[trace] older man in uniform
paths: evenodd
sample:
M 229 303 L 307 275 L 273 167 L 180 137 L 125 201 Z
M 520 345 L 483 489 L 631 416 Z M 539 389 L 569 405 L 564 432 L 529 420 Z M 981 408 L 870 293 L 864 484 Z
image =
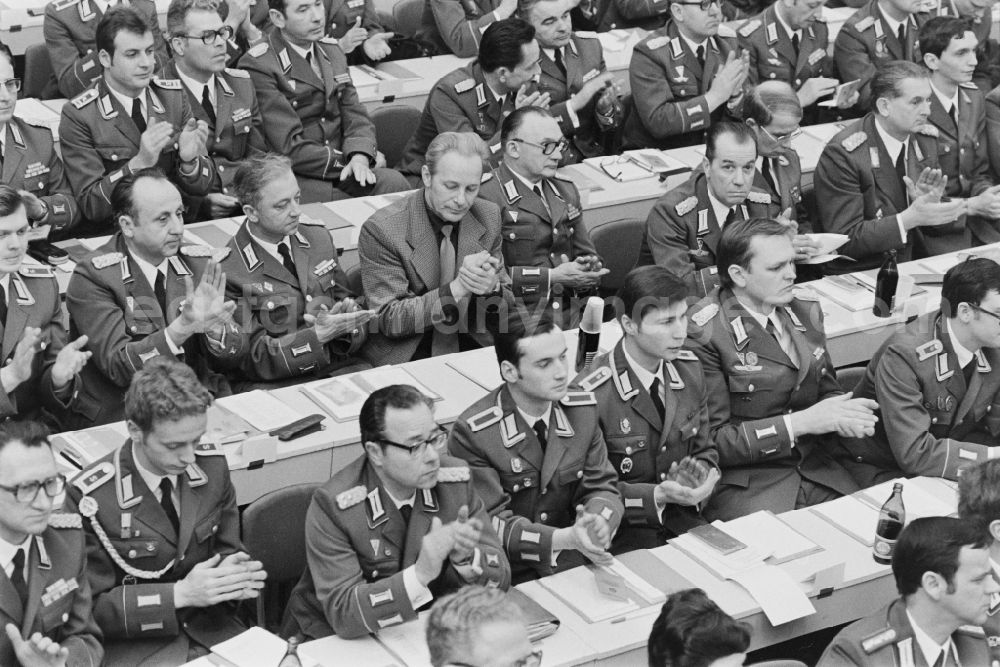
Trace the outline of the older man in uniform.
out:
M 719 477 L 718 453 L 709 437 L 707 397 L 702 366 L 692 351 L 682 349 L 687 331 L 687 286 L 663 266 L 638 267 L 628 274 L 618 295 L 623 336 L 612 351 L 595 358 L 593 370 L 577 376 L 577 386 L 596 395 L 600 423 L 611 463 L 618 473 L 618 488 L 624 500 L 626 525 L 620 528 L 615 538 L 616 550 L 652 548 L 702 522 L 699 505 L 710 496 Z
M 748 55 L 738 55 L 735 40 L 717 35 L 722 13 L 716 0 L 703 0 L 699 2 L 672 1 L 670 5 L 671 19 L 666 26 L 652 33 L 636 45 L 629 66 L 629 76 L 633 107 L 626 117 L 622 142 L 629 148 L 670 148 L 700 144 L 710 125 L 738 112 L 745 81 L 748 75 Z
M 605 563 L 611 559 L 608 550 L 624 510 L 599 424 L 595 394 L 582 391 L 566 392 L 571 378 L 566 357 L 567 348 L 563 332 L 546 314 L 536 317 L 510 319 L 505 329 L 494 334 L 496 352 L 504 384 L 467 408 L 454 424 L 448 450 L 470 464 L 478 491 L 493 519 L 493 525 L 510 559 L 514 584 L 590 562 Z
M 409 385 L 394 385 L 376 390 L 366 399 L 360 414 L 361 438 L 365 453 L 316 491 L 306 516 L 307 567 L 288 604 L 285 634 L 316 638 L 334 634 L 348 639 L 363 636 L 417 618 L 417 610 L 439 597 L 471 583 L 506 589 L 510 583 L 510 567 L 465 463 L 443 454 L 449 433 L 433 420 L 432 401 Z
M 975 526 L 987 539 L 990 557 L 990 567 L 993 580 L 1000 586 L 1000 461 L 988 460 L 966 468 L 958 480 L 958 514 L 961 519 Z M 987 621 L 982 624 L 990 654 L 990 664 L 1000 660 L 1000 595 L 991 595 Z
M 0 431 L 0 566 L 3 570 L 0 582 L 0 663 L 7 665 L 41 666 L 98 667 L 102 662 L 101 633 L 92 615 L 92 605 L 81 516 L 73 513 L 54 513 L 64 491 L 65 479 L 59 472 L 43 427 L 36 423 L 5 423 Z
M 530 308 L 540 306 L 550 310 L 554 319 L 568 328 L 577 327 L 583 299 L 593 293 L 602 276 L 608 273 L 597 255 L 585 224 L 578 190 L 572 182 L 556 176 L 556 170 L 565 141 L 554 118 L 545 110 L 535 107 L 527 107 L 515 111 L 503 121 L 501 134 L 504 156 L 502 163 L 480 190 L 480 197 L 499 205 L 502 211 L 504 260 L 511 275 L 513 293 Z
M 159 166 L 188 195 L 205 195 L 215 177 L 215 169 L 205 147 L 208 131 L 207 124 L 194 118 L 179 80 L 153 78 L 153 36 L 140 14 L 131 8 L 119 6 L 109 10 L 98 26 L 97 45 L 104 70 L 101 80 L 63 106 L 59 135 L 68 176 L 85 218 L 107 229 L 112 217 L 111 191 L 120 180 L 144 168 Z
M 129 440 L 72 478 L 66 506 L 83 515 L 87 538 L 88 576 L 95 598 L 93 615 L 104 634 L 108 664 L 178 665 L 245 630 L 236 619 L 232 602 L 256 597 L 266 576 L 260 563 L 243 552 L 239 537 L 239 520 L 235 494 L 224 452 L 212 444 L 200 444 L 207 427 L 207 411 L 212 399 L 190 368 L 173 359 L 163 357 L 149 361 L 135 376 L 124 399 Z
M 484 32 L 494 23 L 512 17 L 518 9 L 517 0 L 430 0 L 425 3 L 421 23 L 416 36 L 435 45 L 444 53 L 452 53 L 461 58 L 474 57 L 480 50 Z
M 325 377 L 332 373 L 369 368 L 354 356 L 366 341 L 367 330 L 364 326 L 373 313 L 361 308 L 339 263 L 339 253 L 323 223 L 304 224 L 298 202 L 299 187 L 288 158 L 271 154 L 250 159 L 239 166 L 233 186 L 247 216 L 228 244 L 229 254 L 221 265 L 227 276 L 227 295 L 237 302 L 236 319 L 247 333 L 248 349 L 230 375 L 240 391 L 255 383 L 301 381 L 303 377 Z
M 791 291 L 795 276 L 792 233 L 784 223 L 775 220 L 759 219 L 733 222 L 724 229 L 717 249 L 721 289 L 694 306 L 688 343 L 704 365 L 711 433 L 718 450 L 722 476 L 705 514 L 711 519 L 726 520 L 764 509 L 778 513 L 816 504 L 857 490 L 858 486 L 833 455 L 842 448 L 837 435 L 871 435 L 874 431 L 876 402 L 843 394 L 826 347 L 822 312 L 816 300 Z
M 719 238 L 725 226 L 735 220 L 745 220 L 758 217 L 777 217 L 781 212 L 779 205 L 766 191 L 753 189 L 757 158 L 756 136 L 747 125 L 726 122 L 713 125 L 706 134 L 705 157 L 702 170 L 694 172 L 689 180 L 668 192 L 658 200 L 649 214 L 637 264 L 641 266 L 651 264 L 662 265 L 687 282 L 693 293 L 703 295 L 710 293 L 718 283 L 716 260 Z

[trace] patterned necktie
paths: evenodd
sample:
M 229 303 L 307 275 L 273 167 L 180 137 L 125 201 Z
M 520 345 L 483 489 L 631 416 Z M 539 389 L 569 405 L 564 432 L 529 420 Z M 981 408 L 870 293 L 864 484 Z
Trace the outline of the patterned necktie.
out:
M 173 485 L 171 481 L 168 477 L 164 477 L 161 481 L 159 486 L 161 493 L 160 503 L 168 519 L 179 537 L 179 517 L 172 498 L 173 489 Z
M 534 423 L 533 428 L 540 445 L 544 454 L 546 450 L 547 444 L 547 429 L 544 420 L 540 419 Z
M 212 125 L 216 125 L 216 116 L 213 104 L 212 104 L 209 91 L 209 86 L 205 85 L 203 88 L 203 93 L 201 101 L 201 104 Z
M 13 570 L 10 577 L 10 580 L 22 603 L 22 608 L 26 604 L 28 596 L 27 586 L 24 574 L 25 556 L 25 548 L 18 548 L 15 554 L 12 562 L 13 566 Z
M 145 132 L 147 125 L 145 118 L 142 112 L 142 106 L 139 98 L 134 98 L 131 113 L 131 118 L 141 134 Z

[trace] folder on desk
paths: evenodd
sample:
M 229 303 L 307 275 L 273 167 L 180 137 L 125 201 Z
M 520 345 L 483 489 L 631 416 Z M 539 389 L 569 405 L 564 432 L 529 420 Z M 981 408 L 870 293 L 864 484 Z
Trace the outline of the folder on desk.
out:
M 449 359 L 446 364 L 460 374 L 486 390 L 491 391 L 499 386 L 503 381 L 500 375 L 495 352 L 492 348 L 481 348 L 478 350 L 467 352 L 453 359 Z
M 624 154 L 637 164 L 650 172 L 658 174 L 662 177 L 671 175 L 684 173 L 690 171 L 687 165 L 663 151 L 652 149 L 637 149 L 623 152 Z
M 809 510 L 846 534 L 868 547 L 873 546 L 879 510 L 867 503 L 852 495 L 846 496 L 811 507 Z
M 654 605 L 661 604 L 666 598 L 664 592 L 651 584 L 630 569 L 619 559 L 614 559 L 610 566 L 587 565 L 575 568 L 540 579 L 539 583 L 589 623 L 607 620 Z M 612 596 L 602 591 L 609 579 L 615 579 L 618 588 Z M 602 574 L 599 580 L 598 571 Z
M 404 368 L 399 366 L 388 366 L 307 384 L 300 387 L 300 391 L 338 422 L 350 421 L 358 418 L 363 404 L 369 395 L 377 389 L 394 384 L 404 384 L 413 386 L 427 397 L 435 401 L 440 401 L 442 397 L 422 383 Z
M 511 588 L 507 593 L 507 599 L 517 605 L 521 612 L 521 617 L 527 627 L 530 641 L 535 643 L 555 633 L 560 625 L 560 620 L 540 604 L 516 588 Z
M 309 220 L 321 222 L 325 226 L 327 230 L 333 230 L 346 227 L 352 227 L 353 223 L 335 212 L 332 208 L 325 203 L 314 203 L 303 206 L 303 217 Z
M 903 483 L 903 501 L 905 509 L 906 520 L 908 524 L 912 519 L 936 516 L 953 516 L 957 511 L 957 494 L 951 496 L 950 502 L 938 498 L 924 490 L 911 480 L 900 479 L 890 480 L 863 490 L 855 494 L 861 501 L 879 510 L 892 493 L 894 483 Z
M 568 177 L 574 183 L 581 192 L 585 190 L 592 192 L 601 191 L 605 188 L 596 181 L 592 179 L 593 173 L 590 169 L 576 165 L 568 165 L 558 170 L 560 176 Z
M 81 469 L 86 467 L 112 451 L 124 443 L 128 437 L 123 421 L 116 424 L 100 426 L 78 431 L 73 431 L 52 435 L 50 441 L 54 449 Z
M 200 225 L 192 231 L 206 244 L 214 248 L 225 248 L 232 235 L 213 221 Z
M 383 72 L 397 79 L 410 80 L 414 80 L 421 79 L 422 77 L 407 69 L 395 61 L 380 62 L 378 66 L 378 71 Z
M 766 560 L 773 564 L 779 564 L 822 551 L 822 547 L 786 523 L 778 516 L 766 509 L 725 522 L 715 522 L 721 529 L 749 546 L 767 555 Z

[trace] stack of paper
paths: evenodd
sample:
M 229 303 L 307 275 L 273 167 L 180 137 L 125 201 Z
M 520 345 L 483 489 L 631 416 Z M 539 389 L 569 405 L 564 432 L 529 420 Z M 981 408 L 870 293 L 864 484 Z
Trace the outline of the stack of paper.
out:
M 286 641 L 262 628 L 254 626 L 235 637 L 212 647 L 212 652 L 233 664 L 239 667 L 250 667 L 256 665 L 278 665 L 286 653 L 287 647 Z M 319 663 L 315 662 L 299 652 L 300 661 L 303 667 L 318 667 Z
M 774 564 L 782 563 L 823 550 L 819 545 L 787 524 L 778 516 L 769 511 L 762 510 L 727 522 L 714 522 L 718 527 L 760 553 Z
M 871 505 L 853 496 L 846 496 L 811 507 L 810 510 L 843 532 L 869 547 L 873 545 L 879 510 Z
M 858 495 L 860 500 L 879 510 L 891 495 L 895 482 L 904 484 L 903 495 L 906 523 L 918 518 L 955 515 L 957 509 L 957 498 L 952 497 L 953 502 L 946 502 L 923 490 L 914 482 L 902 478 L 888 481 L 861 491 Z
M 394 655 L 373 637 L 348 640 L 332 635 L 324 638 L 307 642 L 299 647 L 298 653 L 300 657 L 322 667 L 338 667 L 360 665 L 368 667 L 405 667 L 405 663 Z
M 342 422 L 358 418 L 363 404 L 369 395 L 377 389 L 396 384 L 404 384 L 413 386 L 425 395 L 435 401 L 441 400 L 441 396 L 416 379 L 411 373 L 401 366 L 388 366 L 307 384 L 299 388 L 301 392 L 337 421 Z
M 871 309 L 874 303 L 874 289 L 853 274 L 846 274 L 842 275 L 828 276 L 822 280 L 813 283 L 813 287 L 841 307 L 851 312 L 858 312 Z
M 269 432 L 296 421 L 308 415 L 310 413 L 300 412 L 264 390 L 255 390 L 218 399 L 218 403 L 227 410 L 246 421 L 257 430 L 263 432 Z
M 688 166 L 670 155 L 663 151 L 652 149 L 627 150 L 624 154 L 639 165 L 650 172 L 662 175 L 669 175 L 688 172 L 690 170 Z
M 447 365 L 484 389 L 491 391 L 499 386 L 503 381 L 501 377 L 495 351 L 491 348 L 483 348 L 465 353 L 447 361 Z
M 79 431 L 66 432 L 51 436 L 50 440 L 56 451 L 82 469 L 109 453 L 124 443 L 129 437 L 123 421 Z
M 598 172 L 618 182 L 631 182 L 656 177 L 657 174 L 645 168 L 638 163 L 625 156 L 599 156 L 601 157 L 586 158 L 583 162 Z
M 664 593 L 625 566 L 621 561 L 615 559 L 608 567 L 592 566 L 582 566 L 540 579 L 539 583 L 589 623 L 599 622 L 622 616 L 656 604 L 661 604 L 665 599 Z M 614 591 L 608 584 L 615 581 Z

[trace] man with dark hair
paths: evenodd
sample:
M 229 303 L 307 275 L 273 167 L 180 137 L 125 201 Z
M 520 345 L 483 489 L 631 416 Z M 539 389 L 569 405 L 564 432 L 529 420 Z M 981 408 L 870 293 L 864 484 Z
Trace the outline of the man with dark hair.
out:
M 550 102 L 550 93 L 539 90 L 534 82 L 540 74 L 540 50 L 532 25 L 519 18 L 509 18 L 489 24 L 482 36 L 478 59 L 440 79 L 429 93 L 418 125 L 406 146 L 400 162 L 400 171 L 411 177 L 419 175 L 428 149 L 434 138 L 444 132 L 474 132 L 488 144 L 491 163 L 495 166 L 500 157 L 500 129 L 502 120 L 517 108 L 532 106 L 547 108 Z
M 596 357 L 592 371 L 579 375 L 575 383 L 581 390 L 593 392 L 597 399 L 599 421 L 612 467 L 618 472 L 618 488 L 624 500 L 626 524 L 616 534 L 616 551 L 631 548 L 653 548 L 701 523 L 700 506 L 710 496 L 719 477 L 718 453 L 709 437 L 707 398 L 702 366 L 692 351 L 682 349 L 687 334 L 687 285 L 662 266 L 637 267 L 628 274 L 618 294 L 618 319 L 624 335 L 611 352 Z
M 159 170 L 142 170 L 118 183 L 112 195 L 118 232 L 106 243 L 77 264 L 65 295 L 73 331 L 86 335 L 88 348 L 95 355 L 84 371 L 81 394 L 73 409 L 73 427 L 78 428 L 117 421 L 123 417 L 121 400 L 134 375 L 149 360 L 160 355 L 182 359 L 197 372 L 199 378 L 216 395 L 229 395 L 229 384 L 220 372 L 236 362 L 246 349 L 242 333 L 231 319 L 237 304 L 224 301 L 225 275 L 218 264 L 230 251 L 194 245 L 182 246 L 183 226 L 183 205 L 179 191 Z
M 991 574 L 995 582 L 1000 583 L 1000 460 L 986 460 L 964 469 L 958 480 L 958 513 L 960 518 L 976 527 L 980 533 L 987 537 Z M 991 595 L 987 621 L 983 625 L 990 654 L 990 664 L 1000 659 L 1000 595 Z
M 180 80 L 154 78 L 153 35 L 141 15 L 131 7 L 117 6 L 110 9 L 99 21 L 96 44 L 104 71 L 98 82 L 63 106 L 59 132 L 61 148 L 69 179 L 85 218 L 101 226 L 101 232 L 113 227 L 111 193 L 117 182 L 142 169 L 159 166 L 187 195 L 205 195 L 215 177 L 215 168 L 207 153 L 208 124 L 194 119 Z
M 493 525 L 510 558 L 514 584 L 576 567 L 590 561 L 603 565 L 611 559 L 608 548 L 622 518 L 623 507 L 600 428 L 595 394 L 583 391 L 567 392 L 571 377 L 567 362 L 567 344 L 562 330 L 544 313 L 540 318 L 512 319 L 493 336 L 503 384 L 465 410 L 453 426 L 448 451 L 469 463 L 480 495 L 493 519 Z
M 724 229 L 719 243 L 718 262 L 721 289 L 694 305 L 688 342 L 705 367 L 710 432 L 718 450 L 722 476 L 705 514 L 711 519 L 726 520 L 762 509 L 778 513 L 816 504 L 857 490 L 857 486 L 833 454 L 842 448 L 837 435 L 869 435 L 874 432 L 876 403 L 870 399 L 854 398 L 842 392 L 826 347 L 822 310 L 816 298 L 805 292 L 794 293 L 795 267 L 792 233 L 784 223 L 766 218 L 733 222 Z
M 896 477 L 922 475 L 959 479 L 965 467 L 990 458 L 1000 430 L 1000 421 L 991 413 L 1000 409 L 1000 276 L 1000 265 L 989 258 L 972 258 L 949 269 L 943 280 L 941 308 L 914 320 L 888 338 L 875 353 L 854 395 L 877 400 L 883 415 L 872 438 L 845 441 L 849 454 L 843 463 L 864 487 Z
M 629 78 L 633 107 L 625 120 L 623 142 L 627 148 L 654 148 L 663 149 L 700 144 L 706 129 L 727 117 L 738 115 L 744 84 L 748 74 L 748 55 L 739 55 L 735 40 L 717 35 L 722 13 L 716 0 L 688 1 L 673 0 L 669 4 L 671 19 L 664 27 L 650 34 L 635 46 L 629 66 Z
M 430 0 L 425 6 L 417 36 L 436 45 L 441 52 L 452 53 L 461 58 L 474 57 L 481 48 L 485 32 L 493 23 L 507 19 L 514 15 L 518 7 L 517 0 Z
M 679 591 L 670 595 L 662 606 L 660 613 L 654 622 L 648 640 L 648 667 L 680 667 L 686 665 L 735 666 L 744 664 L 751 637 L 751 627 L 746 623 L 737 621 L 722 610 L 702 589 L 694 588 Z
M 232 184 L 234 192 L 247 217 L 227 245 L 228 253 L 221 266 L 227 277 L 227 296 L 237 302 L 236 318 L 248 337 L 248 350 L 230 374 L 238 391 L 256 383 L 302 381 L 303 376 L 321 377 L 370 367 L 355 358 L 367 338 L 366 323 L 373 313 L 362 308 L 359 296 L 351 291 L 330 234 L 322 224 L 303 224 L 299 202 L 299 186 L 288 157 L 269 154 L 249 159 L 239 166 Z
M 964 212 L 966 204 L 961 200 L 941 201 L 947 180 L 939 168 L 936 139 L 921 132 L 928 119 L 932 93 L 925 68 L 910 62 L 896 61 L 882 64 L 870 81 L 872 112 L 844 128 L 828 142 L 821 155 L 814 176 L 820 228 L 826 232 L 846 234 L 851 238 L 839 251 L 857 261 L 829 267 L 834 273 L 879 267 L 885 251 L 896 250 L 899 261 L 909 261 L 923 245 L 925 228 L 950 224 Z
M 376 149 L 375 128 L 352 82 L 345 56 L 335 39 L 325 37 L 325 9 L 323 3 L 310 0 L 268 0 L 270 18 L 274 26 L 264 41 L 253 46 L 240 61 L 240 67 L 248 71 L 257 93 L 262 116 L 267 119 L 263 129 L 270 149 L 290 158 L 303 193 L 303 203 L 324 202 L 358 196 L 389 193 L 409 189 L 406 180 L 395 170 L 385 168 L 385 159 Z
M 86 570 L 87 563 L 81 517 L 74 513 L 54 513 L 65 487 L 65 478 L 58 470 L 44 427 L 34 422 L 9 422 L 0 427 L 0 566 L 3 570 L 0 586 L 0 661 L 3 665 L 93 667 L 101 664 L 104 652 L 101 643 L 101 635 L 92 615 L 91 591 Z
M 765 191 L 754 188 L 758 155 L 755 133 L 748 125 L 725 122 L 713 125 L 706 133 L 705 156 L 701 170 L 696 170 L 687 181 L 669 191 L 656 202 L 648 216 L 637 265 L 657 264 L 668 269 L 687 283 L 693 294 L 705 296 L 718 285 L 716 262 L 719 239 L 724 227 L 734 221 L 762 217 L 776 218 L 781 214 L 780 204 Z
M 990 665 L 987 644 L 982 626 L 987 620 L 992 598 L 1000 592 L 1000 586 L 991 575 L 989 538 L 971 523 L 952 517 L 918 518 L 906 526 L 898 538 L 892 560 L 892 570 L 900 596 L 883 609 L 848 626 L 835 637 L 819 661 L 818 667 L 897 665 Z
M 975 36 L 977 43 L 975 53 L 977 61 L 972 80 L 985 95 L 1000 81 L 1000 69 L 996 60 L 1000 45 L 990 37 L 993 23 L 992 16 L 993 0 L 941 0 L 933 14 L 939 16 L 945 16 L 965 19 Z
M 46 4 L 43 25 L 43 35 L 60 94 L 67 98 L 74 98 L 89 88 L 107 66 L 100 58 L 101 47 L 97 39 L 97 27 L 106 14 L 119 3 L 109 0 L 60 0 Z M 169 58 L 159 25 L 156 3 L 152 0 L 129 0 L 125 4 L 136 11 L 154 40 L 155 62 L 149 66 L 158 71 Z
M 504 259 L 512 278 L 512 291 L 527 307 L 547 309 L 555 320 L 567 328 L 577 327 L 585 298 L 594 293 L 602 276 L 608 273 L 597 254 L 585 224 L 579 191 L 570 180 L 559 177 L 556 172 L 562 152 L 567 144 L 555 119 L 546 111 L 538 107 L 522 107 L 505 118 L 501 127 L 503 160 L 480 190 L 479 196 L 501 207 L 503 230 L 502 234 Z
M 470 583 L 506 589 L 510 584 L 510 568 L 480 496 L 476 493 L 469 469 L 463 462 L 445 455 L 447 431 L 433 420 L 432 401 L 409 385 L 393 385 L 374 391 L 364 403 L 359 417 L 364 454 L 339 472 L 315 492 L 305 519 L 307 567 L 288 604 L 284 633 L 312 639 L 334 634 L 350 640 L 414 619 L 419 608 Z
M 435 602 L 427 621 L 426 638 L 432 667 L 443 667 L 460 663 L 471 665 L 516 665 L 520 667 L 537 667 L 541 665 L 542 651 L 532 647 L 522 611 L 503 591 L 479 586 L 467 586 L 457 592 Z
M 178 665 L 245 630 L 235 617 L 236 602 L 257 597 L 266 576 L 260 564 L 245 553 L 239 539 L 239 521 L 236 498 L 223 450 L 210 442 L 201 443 L 207 427 L 207 411 L 212 399 L 191 368 L 165 355 L 148 362 L 133 378 L 123 403 L 129 440 L 75 476 L 67 492 L 67 506 L 83 515 L 87 540 L 88 576 L 95 598 L 93 615 L 104 634 L 108 664 L 149 665 Z

